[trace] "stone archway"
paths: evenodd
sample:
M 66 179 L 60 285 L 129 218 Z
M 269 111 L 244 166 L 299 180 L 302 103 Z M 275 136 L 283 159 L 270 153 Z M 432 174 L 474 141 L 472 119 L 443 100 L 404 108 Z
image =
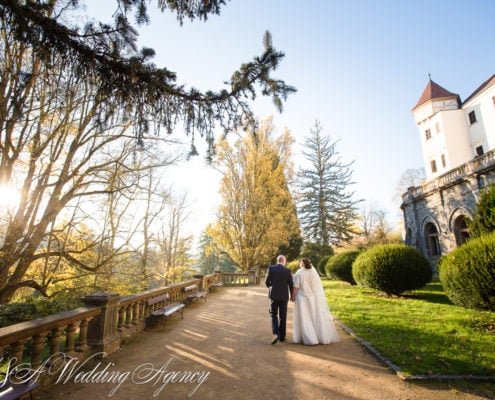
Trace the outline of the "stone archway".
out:
M 439 225 L 430 215 L 423 220 L 422 227 L 422 233 L 425 251 L 428 258 L 433 261 L 437 259 L 441 256 L 442 250 L 441 252 L 440 233 Z
M 459 246 L 465 243 L 471 237 L 468 226 L 468 221 L 472 219 L 471 213 L 467 209 L 461 208 L 457 208 L 452 214 L 450 218 L 449 225 L 449 230 L 454 234 L 456 245 Z
M 437 230 L 436 226 L 432 222 L 428 222 L 425 226 L 424 230 L 425 246 L 430 256 L 435 258 L 440 257 L 441 253 L 438 228 Z

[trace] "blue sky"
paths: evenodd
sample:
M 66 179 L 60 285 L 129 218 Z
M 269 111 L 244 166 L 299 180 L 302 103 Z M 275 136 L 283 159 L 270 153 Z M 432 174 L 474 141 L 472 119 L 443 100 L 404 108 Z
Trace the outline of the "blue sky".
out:
M 178 82 L 201 89 L 219 90 L 235 69 L 263 51 L 262 38 L 266 29 L 271 32 L 275 48 L 284 52 L 286 57 L 275 75 L 299 89 L 285 104 L 283 114 L 278 114 L 269 100 L 258 97 L 254 109 L 261 120 L 273 114 L 278 129 L 289 128 L 296 141 L 294 148 L 294 160 L 297 167 L 301 161 L 301 146 L 317 118 L 322 123 L 325 133 L 338 140 L 337 149 L 344 162 L 354 161 L 353 174 L 356 197 L 374 203 L 387 211 L 392 221 L 401 212 L 393 198 L 400 175 L 407 169 L 423 167 L 419 135 L 411 112 L 428 81 L 428 75 L 441 86 L 465 99 L 484 81 L 495 73 L 495 0 L 417 0 L 353 0 L 345 1 L 323 0 L 233 0 L 224 7 L 220 16 L 211 16 L 207 22 L 185 22 L 181 28 L 173 15 L 151 11 L 151 24 L 140 30 L 140 43 L 156 50 L 155 64 L 177 72 Z M 187 186 L 193 206 L 192 212 L 198 230 L 214 219 L 216 184 L 215 173 L 206 169 L 200 156 L 186 167 L 174 170 L 173 174 L 179 185 Z M 88 0 L 89 11 L 108 18 L 112 8 L 102 8 L 100 0 Z M 115 2 L 106 0 L 105 7 Z

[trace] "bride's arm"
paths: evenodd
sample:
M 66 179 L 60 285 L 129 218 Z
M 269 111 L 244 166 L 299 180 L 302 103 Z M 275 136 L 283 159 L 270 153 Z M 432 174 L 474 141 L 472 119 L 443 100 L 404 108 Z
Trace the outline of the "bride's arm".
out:
M 293 287 L 292 295 L 291 300 L 291 301 L 295 301 L 296 295 L 299 289 L 298 287 Z

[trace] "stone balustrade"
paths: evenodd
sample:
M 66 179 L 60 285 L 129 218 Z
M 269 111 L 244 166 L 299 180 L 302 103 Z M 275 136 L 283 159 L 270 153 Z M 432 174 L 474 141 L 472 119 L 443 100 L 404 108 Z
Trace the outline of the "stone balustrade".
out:
M 185 287 L 192 284 L 208 287 L 208 282 L 221 279 L 219 272 L 179 283 L 146 291 L 135 295 L 121 296 L 110 293 L 98 293 L 81 298 L 85 306 L 35 320 L 0 328 L 0 357 L 6 363 L 9 359 L 11 368 L 20 363 L 29 363 L 31 368 L 36 369 L 46 360 L 59 353 L 76 357 L 79 353 L 92 354 L 99 354 L 103 357 L 119 349 L 122 341 L 145 329 L 146 325 L 146 319 L 151 311 L 148 305 L 148 299 L 160 296 L 166 293 L 170 293 L 170 301 L 181 302 L 185 300 L 187 295 L 184 291 Z
M 248 286 L 249 282 L 249 275 L 246 271 L 246 273 L 222 273 L 222 281 L 225 286 Z
M 472 175 L 480 172 L 484 169 L 491 166 L 495 163 L 495 150 L 492 150 L 462 165 L 447 172 L 447 173 L 425 182 L 421 185 L 416 187 L 411 187 L 402 195 L 403 203 L 424 195 L 435 190 L 455 184 L 458 180 L 467 178 Z
M 86 307 L 83 307 L 72 310 L 63 312 L 50 316 L 5 327 L 0 329 L 0 354 L 4 355 L 8 354 L 12 367 L 21 362 L 26 355 L 33 370 L 42 364 L 42 350 L 47 346 L 48 352 L 45 358 L 53 356 L 62 351 L 67 354 L 79 351 L 85 351 L 88 347 L 88 329 L 89 323 L 103 311 L 98 308 Z M 64 335 L 65 339 L 65 345 L 61 349 L 61 341 Z M 24 353 L 29 348 L 29 354 Z M 78 333 L 76 342 L 76 333 Z

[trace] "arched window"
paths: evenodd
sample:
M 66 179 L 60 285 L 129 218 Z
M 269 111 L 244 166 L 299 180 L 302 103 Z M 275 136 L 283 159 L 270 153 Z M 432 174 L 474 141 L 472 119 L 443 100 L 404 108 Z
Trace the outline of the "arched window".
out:
M 466 242 L 470 237 L 470 233 L 467 224 L 467 220 L 465 216 L 464 215 L 460 215 L 455 219 L 454 224 L 454 232 L 457 246 L 459 246 Z
M 439 239 L 438 231 L 434 224 L 430 222 L 426 224 L 425 229 L 425 235 L 426 247 L 428 252 L 430 256 L 435 257 L 439 257 L 441 254 Z

